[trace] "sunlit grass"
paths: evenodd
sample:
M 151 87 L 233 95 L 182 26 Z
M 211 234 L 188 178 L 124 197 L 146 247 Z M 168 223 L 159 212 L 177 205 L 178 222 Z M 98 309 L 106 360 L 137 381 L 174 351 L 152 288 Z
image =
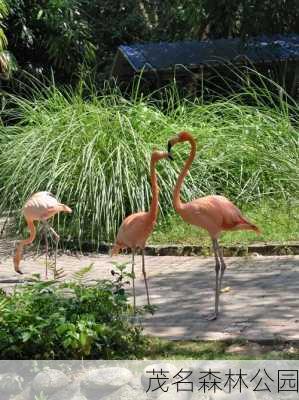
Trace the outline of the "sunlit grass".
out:
M 36 191 L 45 190 L 51 191 L 75 211 L 69 216 L 61 215 L 58 221 L 60 234 L 64 237 L 73 238 L 79 245 L 83 240 L 97 244 L 101 241 L 112 241 L 123 218 L 130 213 L 147 209 L 151 199 L 149 172 L 150 155 L 154 146 L 165 150 L 168 137 L 183 129 L 191 131 L 197 139 L 198 152 L 182 190 L 182 197 L 187 200 L 208 194 L 224 194 L 248 212 L 248 216 L 262 227 L 264 240 L 273 240 L 293 235 L 296 227 L 291 220 L 289 232 L 278 221 L 283 221 L 288 205 L 298 198 L 299 188 L 299 149 L 296 122 L 297 108 L 282 97 L 276 97 L 265 90 L 252 86 L 244 86 L 244 92 L 226 99 L 222 98 L 210 104 L 202 104 L 201 99 L 180 99 L 174 87 L 160 92 L 163 104 L 150 97 L 145 98 L 134 93 L 130 99 L 123 97 L 116 87 L 97 95 L 91 94 L 87 100 L 78 92 L 63 92 L 54 87 L 34 92 L 34 100 L 11 98 L 13 108 L 4 110 L 3 115 L 9 115 L 10 120 L 16 119 L 14 125 L 0 127 L 0 194 L 1 200 L 0 211 L 19 210 L 29 195 Z M 160 190 L 160 225 L 153 237 L 154 242 L 170 241 L 175 243 L 183 237 L 189 242 L 199 242 L 202 236 L 199 232 L 187 227 L 172 215 L 172 190 L 179 171 L 188 155 L 189 147 L 185 144 L 174 148 L 175 162 L 161 161 L 158 166 L 158 175 Z M 259 204 L 269 200 L 283 204 L 277 215 L 259 208 Z M 226 236 L 228 241 L 247 240 L 256 240 L 253 234 L 234 234 Z
M 250 350 L 250 343 L 244 340 L 220 341 L 172 341 L 155 338 L 150 338 L 148 349 L 146 353 L 146 357 L 153 360 L 167 359 L 174 360 L 188 360 L 192 359 L 199 360 L 244 360 L 261 359 L 265 360 L 284 359 L 298 359 L 299 355 L 299 346 L 293 345 L 291 353 L 285 351 L 289 346 L 286 344 L 273 342 L 272 344 L 260 345 L 260 354 L 232 354 L 227 351 L 232 344 L 243 345 L 247 344 Z
M 242 212 L 261 229 L 261 234 L 257 235 L 251 231 L 241 231 L 225 232 L 221 237 L 221 243 L 225 245 L 239 244 L 243 245 L 259 242 L 277 242 L 298 241 L 299 237 L 299 203 L 278 203 L 269 201 L 255 204 L 254 206 L 249 204 L 242 207 Z M 153 244 L 185 244 L 206 246 L 210 246 L 210 239 L 207 232 L 199 228 L 187 224 L 177 215 L 172 213 L 160 222 L 151 237 L 150 242 Z

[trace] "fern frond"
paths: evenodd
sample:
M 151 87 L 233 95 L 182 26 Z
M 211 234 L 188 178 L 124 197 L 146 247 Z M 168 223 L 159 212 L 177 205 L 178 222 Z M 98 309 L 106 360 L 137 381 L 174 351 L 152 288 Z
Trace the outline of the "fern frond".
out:
M 48 267 L 53 273 L 53 277 L 55 281 L 63 279 L 67 274 L 62 267 L 57 268 L 57 265 L 55 269 L 55 264 L 53 263 L 48 263 Z
M 93 268 L 94 264 L 92 262 L 91 264 L 87 266 L 82 268 L 78 271 L 77 271 L 72 274 L 72 278 L 79 283 L 81 283 L 81 284 L 87 280 L 89 275 Z

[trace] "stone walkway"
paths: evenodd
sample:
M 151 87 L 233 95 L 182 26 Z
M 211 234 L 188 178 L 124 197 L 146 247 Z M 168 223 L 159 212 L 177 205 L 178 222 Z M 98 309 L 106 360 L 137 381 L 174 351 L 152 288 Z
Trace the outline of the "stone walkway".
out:
M 272 340 L 276 339 L 299 340 L 299 256 L 259 256 L 227 258 L 228 269 L 225 275 L 224 286 L 229 286 L 231 290 L 221 295 L 221 315 L 217 321 L 205 321 L 204 316 L 213 311 L 214 297 L 214 258 L 165 256 L 161 257 L 148 256 L 146 260 L 152 304 L 159 307 L 155 314 L 146 318 L 144 322 L 146 332 L 158 336 L 171 339 L 198 339 L 209 340 L 242 337 L 252 340 Z M 119 256 L 112 259 L 107 255 L 65 255 L 58 256 L 58 267 L 62 267 L 69 275 L 92 262 L 94 267 L 91 277 L 98 279 L 110 277 L 111 261 L 130 262 L 130 256 Z M 14 281 L 21 278 L 13 270 L 10 245 L 6 245 L 6 251 L 0 250 L 0 283 L 2 287 L 14 285 Z M 45 261 L 44 257 L 34 257 L 27 254 L 21 265 L 26 277 L 31 274 L 40 272 L 44 276 Z M 141 259 L 137 257 L 136 273 L 137 277 L 137 303 L 140 305 L 145 303 L 145 290 L 141 273 Z M 7 280 L 13 281 L 8 283 L 2 283 Z

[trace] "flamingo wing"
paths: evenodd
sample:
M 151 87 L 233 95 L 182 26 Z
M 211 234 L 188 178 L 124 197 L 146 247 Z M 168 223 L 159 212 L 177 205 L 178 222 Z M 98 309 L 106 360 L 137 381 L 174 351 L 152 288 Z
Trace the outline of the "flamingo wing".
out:
M 258 229 L 244 217 L 242 215 L 241 211 L 229 200 L 225 196 L 211 195 L 212 196 L 207 196 L 197 199 L 185 204 L 181 213 L 184 220 L 189 223 L 200 227 L 207 230 L 212 238 L 217 238 L 222 230 L 251 229 L 255 230 Z
M 137 247 L 143 247 L 148 237 L 152 231 L 153 225 L 150 221 L 148 212 L 141 212 L 129 215 L 122 223 L 117 234 L 116 243 L 122 247 L 136 248 Z

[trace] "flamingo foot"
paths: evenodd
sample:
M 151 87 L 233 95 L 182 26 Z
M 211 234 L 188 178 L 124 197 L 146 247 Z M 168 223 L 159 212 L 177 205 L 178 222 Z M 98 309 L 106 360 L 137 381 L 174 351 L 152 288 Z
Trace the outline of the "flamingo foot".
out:
M 23 272 L 20 270 L 16 270 L 17 273 L 21 275 L 23 275 Z
M 15 256 L 14 258 L 13 256 L 13 260 L 14 268 L 17 273 L 22 275 L 24 273 L 20 270 L 19 266 L 20 262 L 20 258 L 19 258 Z

